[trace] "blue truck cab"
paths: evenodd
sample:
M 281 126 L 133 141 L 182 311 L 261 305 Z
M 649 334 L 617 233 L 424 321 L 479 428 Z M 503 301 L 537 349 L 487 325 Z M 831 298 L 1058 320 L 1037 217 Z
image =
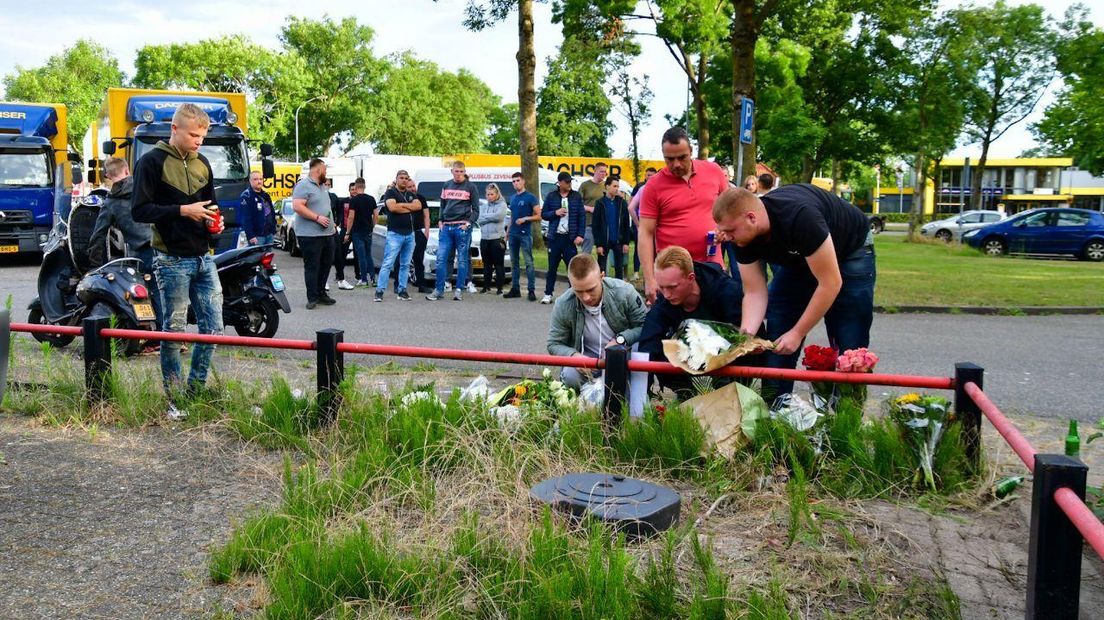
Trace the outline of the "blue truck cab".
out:
M 161 140 L 169 141 L 171 133 L 171 120 L 177 108 L 184 103 L 194 103 L 207 113 L 211 121 L 208 133 L 199 152 L 210 162 L 214 178 L 216 198 L 225 224 L 225 231 L 216 238 L 215 252 L 219 253 L 236 247 L 240 229 L 237 217 L 240 195 L 248 185 L 250 166 L 246 135 L 246 99 L 242 93 L 214 93 L 159 91 L 115 88 L 109 90 L 97 122 L 93 124 L 85 141 L 85 148 L 89 158 L 89 180 L 95 184 L 102 183 L 102 160 L 110 155 L 126 159 L 132 171 L 137 161 Z
M 58 183 L 59 165 L 67 163 L 67 110 L 62 104 L 16 103 L 0 102 L 0 253 L 39 252 L 51 229 L 57 191 L 71 191 L 70 178 L 65 178 L 63 183 Z

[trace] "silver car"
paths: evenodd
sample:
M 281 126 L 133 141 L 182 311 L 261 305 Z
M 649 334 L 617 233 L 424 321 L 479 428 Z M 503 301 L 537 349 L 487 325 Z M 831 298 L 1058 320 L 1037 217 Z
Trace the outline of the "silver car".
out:
M 966 232 L 1001 221 L 1006 218 L 1001 212 L 985 210 L 971 210 L 943 219 L 934 221 L 924 225 L 920 229 L 920 235 L 948 242 L 953 241 L 961 241 L 962 235 Z

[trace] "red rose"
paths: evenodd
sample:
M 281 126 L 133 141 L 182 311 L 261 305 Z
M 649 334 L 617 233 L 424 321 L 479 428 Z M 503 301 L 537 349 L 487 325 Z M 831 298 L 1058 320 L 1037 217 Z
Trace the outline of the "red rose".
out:
M 804 355 L 803 364 L 807 370 L 822 371 L 835 371 L 838 354 L 833 348 L 814 345 L 807 345 L 804 350 Z

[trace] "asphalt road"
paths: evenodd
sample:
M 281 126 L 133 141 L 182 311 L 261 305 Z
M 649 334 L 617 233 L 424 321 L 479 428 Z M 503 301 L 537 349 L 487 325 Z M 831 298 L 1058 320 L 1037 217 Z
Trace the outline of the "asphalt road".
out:
M 986 390 L 1000 407 L 1010 412 L 1049 417 L 1071 417 L 1094 422 L 1104 416 L 1104 316 L 1036 316 L 1028 317 L 877 314 L 872 333 L 872 347 L 881 357 L 880 372 L 950 376 L 956 361 L 972 361 L 986 368 Z M 292 314 L 282 316 L 278 337 L 312 339 L 315 331 L 327 327 L 344 328 L 346 341 L 525 352 L 544 352 L 551 306 L 520 300 L 504 300 L 493 295 L 466 295 L 461 303 L 447 299 L 431 303 L 417 294 L 412 302 L 401 302 L 389 291 L 383 303 L 372 303 L 372 289 L 341 291 L 332 286 L 331 294 L 339 304 L 306 311 L 301 260 L 278 251 L 276 263 L 284 277 L 292 305 Z M 13 296 L 13 317 L 25 320 L 25 307 L 36 294 L 37 260 L 0 256 L 0 297 Z M 823 329 L 818 327 L 810 338 L 811 343 L 827 344 Z M 566 284 L 558 283 L 557 294 L 566 291 Z M 501 365 L 479 369 L 508 370 Z M 872 397 L 884 391 L 872 387 Z M 538 283 L 538 295 L 543 288 L 543 281 Z

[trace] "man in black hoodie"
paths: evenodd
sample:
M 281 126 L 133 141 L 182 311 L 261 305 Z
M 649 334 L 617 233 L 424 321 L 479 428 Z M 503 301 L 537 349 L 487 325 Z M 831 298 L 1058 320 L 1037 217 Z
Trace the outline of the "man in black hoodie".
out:
M 653 361 L 667 361 L 663 351 L 662 340 L 674 337 L 674 333 L 684 320 L 693 319 L 724 322 L 737 326 L 741 325 L 743 292 L 740 281 L 729 277 L 716 263 L 694 262 L 687 250 L 678 246 L 670 246 L 659 253 L 655 262 L 655 275 L 658 292 L 656 302 L 646 315 L 639 342 L 639 351 L 648 353 Z M 674 391 L 682 397 L 694 396 L 690 377 L 683 375 L 657 375 L 661 385 Z M 739 359 L 742 366 L 763 366 L 762 353 Z
M 153 224 L 154 269 L 161 298 L 163 331 L 184 332 L 186 325 L 186 311 L 190 301 L 201 334 L 217 334 L 222 332 L 222 290 L 210 250 L 214 235 L 223 231 L 222 218 L 216 218 L 213 174 L 208 160 L 198 152 L 208 131 L 210 121 L 206 113 L 195 104 L 185 103 L 178 107 L 173 117 L 169 142 L 160 141 L 136 163 L 132 202 L 132 213 L 135 221 Z M 214 346 L 210 344 L 195 344 L 186 388 L 192 392 L 205 384 Z M 179 387 L 181 379 L 180 349 L 168 343 L 161 343 L 161 367 L 166 392 Z M 171 405 L 168 417 L 175 418 L 183 415 Z M 214 231 L 209 231 L 208 224 L 214 225 Z
M 126 161 L 120 158 L 112 157 L 104 162 L 104 175 L 110 186 L 109 194 L 102 206 L 90 239 L 88 255 L 93 268 L 103 265 L 107 260 L 108 232 L 113 228 L 121 232 L 123 236 L 127 256 L 142 260 L 142 272 L 151 274 L 151 280 L 147 283 L 157 325 L 161 326 L 160 301 L 156 281 L 152 276 L 154 251 L 151 245 L 152 230 L 149 224 L 135 222 L 131 212 L 131 201 L 133 189 L 133 181 Z

